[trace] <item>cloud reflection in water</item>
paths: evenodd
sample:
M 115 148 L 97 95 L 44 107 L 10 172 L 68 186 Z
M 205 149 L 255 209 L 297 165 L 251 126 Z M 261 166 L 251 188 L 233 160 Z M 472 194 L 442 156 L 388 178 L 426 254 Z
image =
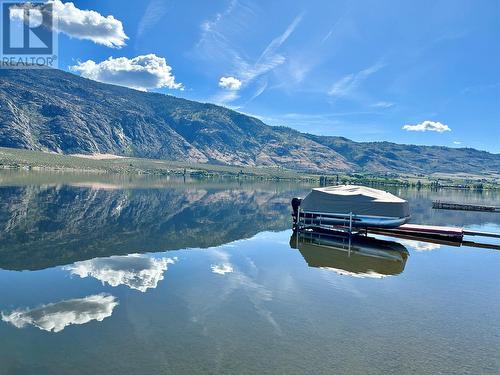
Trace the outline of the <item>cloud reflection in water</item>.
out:
M 231 264 L 226 263 L 222 263 L 224 264 L 211 265 L 211 269 L 213 273 L 221 275 L 225 275 L 227 273 L 232 273 L 234 270 Z
M 106 258 L 96 258 L 89 260 L 77 262 L 70 266 L 64 268 L 70 271 L 72 275 L 76 275 L 82 278 L 88 277 L 92 277 L 102 282 L 114 287 L 121 285 L 125 285 L 132 289 L 144 292 L 151 288 L 156 288 L 159 281 L 163 280 L 163 274 L 167 269 L 169 264 L 174 264 L 177 258 L 153 258 L 145 255 L 135 254 L 124 256 L 113 256 Z
M 23 310 L 21 309 L 13 311 L 9 314 L 2 311 L 1 315 L 3 321 L 11 324 L 18 328 L 22 328 L 28 325 L 32 325 L 42 330 L 52 332 L 59 332 L 69 325 L 80 325 L 95 320 L 99 322 L 112 315 L 114 309 L 118 304 L 116 297 L 108 294 L 98 294 L 76 299 L 65 300 L 55 303 L 46 304 L 36 308 Z
M 441 245 L 436 243 L 419 241 L 414 240 L 410 240 L 402 239 L 404 240 L 399 240 L 400 243 L 406 246 L 411 248 L 417 252 L 430 251 L 436 250 L 441 248 Z

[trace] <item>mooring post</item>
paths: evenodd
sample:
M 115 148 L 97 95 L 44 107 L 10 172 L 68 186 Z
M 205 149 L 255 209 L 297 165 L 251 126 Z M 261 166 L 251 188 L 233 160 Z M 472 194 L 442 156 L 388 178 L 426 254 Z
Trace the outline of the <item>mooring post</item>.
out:
M 302 228 L 301 221 L 301 211 L 302 211 L 300 207 L 298 208 L 297 217 L 297 221 L 299 230 L 303 229 Z
M 351 254 L 351 239 L 352 235 L 350 232 L 348 235 L 348 255 L 350 258 Z

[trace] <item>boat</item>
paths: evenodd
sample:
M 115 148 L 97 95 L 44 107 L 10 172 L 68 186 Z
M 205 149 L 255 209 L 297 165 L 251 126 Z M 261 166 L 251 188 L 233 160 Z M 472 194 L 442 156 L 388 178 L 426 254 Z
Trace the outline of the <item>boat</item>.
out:
M 388 192 L 368 187 L 352 185 L 328 186 L 327 187 L 315 188 L 303 199 L 293 198 L 292 204 L 294 223 L 296 227 L 330 227 L 339 226 L 353 228 L 393 228 L 398 227 L 408 222 L 411 216 L 408 202 Z
M 409 253 L 405 246 L 397 242 L 378 239 L 361 235 L 348 235 L 344 232 L 334 232 L 305 231 L 293 233 L 290 239 L 290 248 L 298 249 L 309 267 L 331 270 L 339 274 L 360 277 L 380 278 L 388 276 L 401 274 L 404 270 Z

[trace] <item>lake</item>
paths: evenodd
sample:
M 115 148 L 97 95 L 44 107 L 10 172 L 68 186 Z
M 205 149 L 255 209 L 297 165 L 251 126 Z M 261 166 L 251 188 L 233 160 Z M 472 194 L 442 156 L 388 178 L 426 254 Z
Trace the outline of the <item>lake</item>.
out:
M 292 197 L 305 195 L 313 185 L 281 182 L 203 181 L 163 178 L 27 172 L 0 172 L 0 374 L 307 374 L 500 374 L 500 251 L 378 236 L 377 256 L 325 247 L 309 239 L 292 237 L 289 201 Z M 432 210 L 432 199 L 500 204 L 500 193 L 450 190 L 435 191 L 393 188 L 392 192 L 410 201 L 413 223 L 456 226 L 500 233 L 500 213 Z M 500 245 L 500 240 L 486 239 L 488 243 Z

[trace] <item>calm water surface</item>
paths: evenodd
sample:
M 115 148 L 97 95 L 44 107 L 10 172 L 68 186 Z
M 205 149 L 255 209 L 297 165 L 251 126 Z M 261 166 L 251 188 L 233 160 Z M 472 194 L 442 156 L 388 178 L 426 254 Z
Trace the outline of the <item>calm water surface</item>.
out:
M 468 247 L 459 247 L 383 237 L 365 244 L 353 244 L 350 253 L 343 244 L 292 237 L 289 202 L 292 197 L 304 195 L 311 186 L 285 183 L 196 182 L 180 180 L 23 173 L 0 173 L 0 374 L 156 374 L 165 373 L 208 374 L 498 374 L 500 370 L 500 251 Z M 500 232 L 500 214 L 431 210 L 432 198 L 500 205 L 500 194 L 396 189 L 392 191 L 409 200 L 415 223 L 458 226 Z

